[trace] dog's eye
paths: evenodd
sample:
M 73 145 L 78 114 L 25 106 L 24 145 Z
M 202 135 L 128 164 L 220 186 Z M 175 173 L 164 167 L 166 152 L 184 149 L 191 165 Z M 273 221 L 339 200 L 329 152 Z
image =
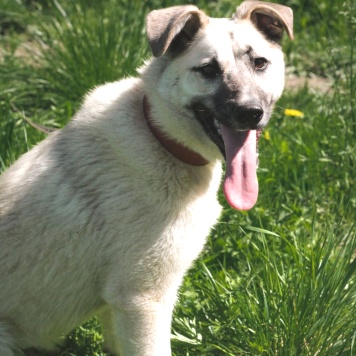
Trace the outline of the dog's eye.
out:
M 268 60 L 267 59 L 262 57 L 257 57 L 259 58 L 254 58 L 253 61 L 254 69 L 257 70 L 261 70 L 259 71 L 266 69 L 268 64 Z
M 211 79 L 215 78 L 220 74 L 220 70 L 219 66 L 215 63 L 208 63 L 198 67 L 192 69 L 202 74 L 205 77 Z
M 215 77 L 217 75 L 217 71 L 213 66 L 209 65 L 206 65 L 200 68 L 202 73 L 207 76 L 210 77 Z

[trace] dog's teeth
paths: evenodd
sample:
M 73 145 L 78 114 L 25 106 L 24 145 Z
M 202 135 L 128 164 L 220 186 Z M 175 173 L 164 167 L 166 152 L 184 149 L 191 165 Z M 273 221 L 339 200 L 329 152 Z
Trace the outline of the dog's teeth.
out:
M 256 140 L 257 142 L 260 138 L 262 134 L 262 130 L 260 129 L 256 131 Z
M 220 135 L 221 135 L 220 125 L 218 121 L 215 119 L 214 118 L 213 123 L 215 128 Z

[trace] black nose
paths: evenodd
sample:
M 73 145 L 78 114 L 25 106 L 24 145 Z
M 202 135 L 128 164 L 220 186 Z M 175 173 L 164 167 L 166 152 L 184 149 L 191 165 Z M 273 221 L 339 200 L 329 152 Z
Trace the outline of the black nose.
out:
M 264 112 L 261 106 L 257 105 L 248 105 L 244 106 L 240 106 L 237 113 L 237 118 L 238 122 L 244 126 L 249 129 L 256 129 L 258 124 L 262 119 L 264 114 Z

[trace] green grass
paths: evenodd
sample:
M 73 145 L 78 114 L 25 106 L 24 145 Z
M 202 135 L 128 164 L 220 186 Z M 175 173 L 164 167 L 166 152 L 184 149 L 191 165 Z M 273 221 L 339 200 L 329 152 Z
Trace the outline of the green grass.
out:
M 172 347 L 174 355 L 356 355 L 356 237 L 355 231 L 356 209 L 355 178 L 356 162 L 355 63 L 356 9 L 353 1 L 303 0 L 285 0 L 284 4 L 292 6 L 295 14 L 295 42 L 284 41 L 288 71 L 301 76 L 319 75 L 333 81 L 332 91 L 325 95 L 306 87 L 294 92 L 286 92 L 279 102 L 267 131 L 260 141 L 259 199 L 255 208 L 248 212 L 236 212 L 229 208 L 221 195 L 224 211 L 220 221 L 211 234 L 203 254 L 188 273 L 180 292 L 180 298 L 174 314 Z M 151 9 L 182 3 L 181 1 L 152 0 L 144 3 L 134 0 L 79 1 L 61 0 L 0 0 L 0 171 L 45 136 L 26 124 L 25 117 L 50 127 L 62 127 L 74 115 L 84 93 L 96 85 L 135 73 L 135 69 L 150 55 L 144 34 L 144 16 Z M 64 339 L 62 355 L 101 355 L 102 336 L 97 321 L 93 318 Z M 207 1 L 193 2 L 213 16 L 229 16 L 236 6 L 235 2 L 225 0 Z M 284 115 L 286 108 L 298 109 L 304 113 L 303 119 Z

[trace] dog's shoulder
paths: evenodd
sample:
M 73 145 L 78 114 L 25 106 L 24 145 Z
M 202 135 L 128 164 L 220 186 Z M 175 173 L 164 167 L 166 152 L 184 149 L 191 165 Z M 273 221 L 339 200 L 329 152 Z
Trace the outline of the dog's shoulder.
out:
M 132 94 L 132 91 L 139 91 L 142 85 L 140 79 L 135 77 L 129 77 L 113 82 L 104 84 L 96 87 L 87 93 L 84 100 L 82 107 L 88 109 L 94 107 L 96 110 L 98 105 L 102 106 L 106 106 L 111 105 L 116 102 L 123 96 L 127 95 L 128 93 Z
M 121 143 L 119 137 L 126 138 L 135 135 L 135 126 L 142 115 L 143 84 L 141 78 L 130 77 L 117 81 L 101 85 L 96 87 L 86 94 L 80 108 L 77 113 L 66 128 L 67 132 L 74 131 L 76 136 L 85 135 L 85 137 L 99 136 L 103 138 L 107 141 L 113 140 L 114 147 Z

